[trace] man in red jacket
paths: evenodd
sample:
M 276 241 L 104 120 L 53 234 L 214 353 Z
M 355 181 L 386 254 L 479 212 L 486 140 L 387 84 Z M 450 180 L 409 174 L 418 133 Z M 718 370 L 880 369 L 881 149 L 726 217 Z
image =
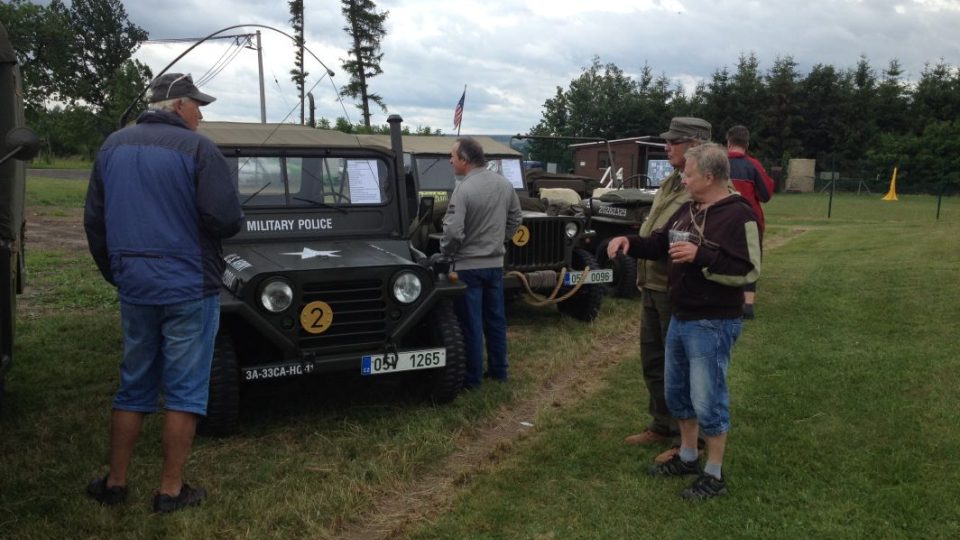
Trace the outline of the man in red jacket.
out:
M 771 199 L 774 189 L 774 183 L 759 161 L 746 153 L 749 145 L 749 130 L 744 126 L 738 125 L 729 129 L 726 134 L 727 150 L 731 173 L 730 177 L 734 186 L 745 200 L 749 202 L 755 213 L 760 234 L 761 244 L 765 224 L 763 211 L 761 205 Z M 754 305 L 756 290 L 756 283 L 752 283 L 744 288 L 744 319 L 754 319 Z

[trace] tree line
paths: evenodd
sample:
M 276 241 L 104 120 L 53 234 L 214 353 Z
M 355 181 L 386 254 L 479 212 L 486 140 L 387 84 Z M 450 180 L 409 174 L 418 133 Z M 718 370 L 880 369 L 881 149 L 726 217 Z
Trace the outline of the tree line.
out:
M 872 180 L 878 176 L 888 181 L 894 165 L 899 167 L 898 186 L 931 192 L 945 185 L 960 186 L 960 70 L 942 61 L 926 64 L 918 81 L 907 81 L 897 59 L 878 72 L 863 55 L 851 69 L 816 63 L 808 73 L 800 73 L 792 56 L 778 57 L 767 71 L 762 72 L 755 53 L 741 55 L 734 70 L 722 66 L 689 93 L 662 75 L 655 77 L 649 64 L 634 79 L 613 63 L 602 64 L 598 57 L 564 88 L 557 86 L 555 95 L 544 102 L 542 120 L 529 131 L 534 135 L 593 137 L 612 139 L 661 134 L 674 116 L 698 116 L 712 123 L 714 140 L 722 143 L 726 129 L 741 123 L 751 130 L 751 151 L 770 166 L 785 166 L 790 158 L 816 158 L 818 170 L 838 172 L 842 178 Z M 560 163 L 565 171 L 573 161 L 565 143 L 531 140 L 528 147 L 532 159 Z

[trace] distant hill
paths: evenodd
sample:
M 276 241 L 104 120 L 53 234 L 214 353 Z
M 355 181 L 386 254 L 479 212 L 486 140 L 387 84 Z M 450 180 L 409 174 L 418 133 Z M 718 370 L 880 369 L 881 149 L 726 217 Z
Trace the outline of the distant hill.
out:
M 501 143 L 509 146 L 522 153 L 526 156 L 527 154 L 527 140 L 517 140 L 515 139 L 511 140 L 514 135 L 486 135 L 489 137 Z

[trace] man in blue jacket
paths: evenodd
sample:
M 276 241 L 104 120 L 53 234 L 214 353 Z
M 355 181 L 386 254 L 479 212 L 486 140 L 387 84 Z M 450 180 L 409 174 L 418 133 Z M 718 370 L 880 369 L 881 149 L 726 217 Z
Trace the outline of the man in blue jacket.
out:
M 148 108 L 133 125 L 109 135 L 97 155 L 88 187 L 84 222 L 90 251 L 103 277 L 119 289 L 124 346 L 119 389 L 113 401 L 110 441 L 110 471 L 105 477 L 93 479 L 87 487 L 87 494 L 104 505 L 120 505 L 127 497 L 127 470 L 146 414 L 156 412 L 161 388 L 164 396 L 163 467 L 159 490 L 153 500 L 153 511 L 165 513 L 200 504 L 207 492 L 182 482 L 183 470 L 191 449 L 198 417 L 206 414 L 213 345 L 219 322 L 219 291 L 223 267 L 221 240 L 237 234 L 244 218 L 228 164 L 213 142 L 195 131 L 203 116 L 199 109 L 216 99 L 199 91 L 188 74 L 166 74 L 154 80 L 148 90 Z

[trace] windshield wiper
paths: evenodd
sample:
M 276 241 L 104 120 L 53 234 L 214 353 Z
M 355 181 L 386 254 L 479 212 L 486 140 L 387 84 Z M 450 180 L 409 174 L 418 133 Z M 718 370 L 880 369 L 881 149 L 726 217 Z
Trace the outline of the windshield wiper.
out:
M 245 199 L 241 204 L 241 206 L 245 206 L 251 200 L 258 195 L 273 182 L 268 182 L 260 188 Z
M 298 201 L 310 203 L 316 206 L 332 209 L 336 210 L 344 214 L 348 214 L 347 210 L 341 207 L 332 205 L 327 203 L 306 198 L 305 198 L 295 196 L 291 198 Z

